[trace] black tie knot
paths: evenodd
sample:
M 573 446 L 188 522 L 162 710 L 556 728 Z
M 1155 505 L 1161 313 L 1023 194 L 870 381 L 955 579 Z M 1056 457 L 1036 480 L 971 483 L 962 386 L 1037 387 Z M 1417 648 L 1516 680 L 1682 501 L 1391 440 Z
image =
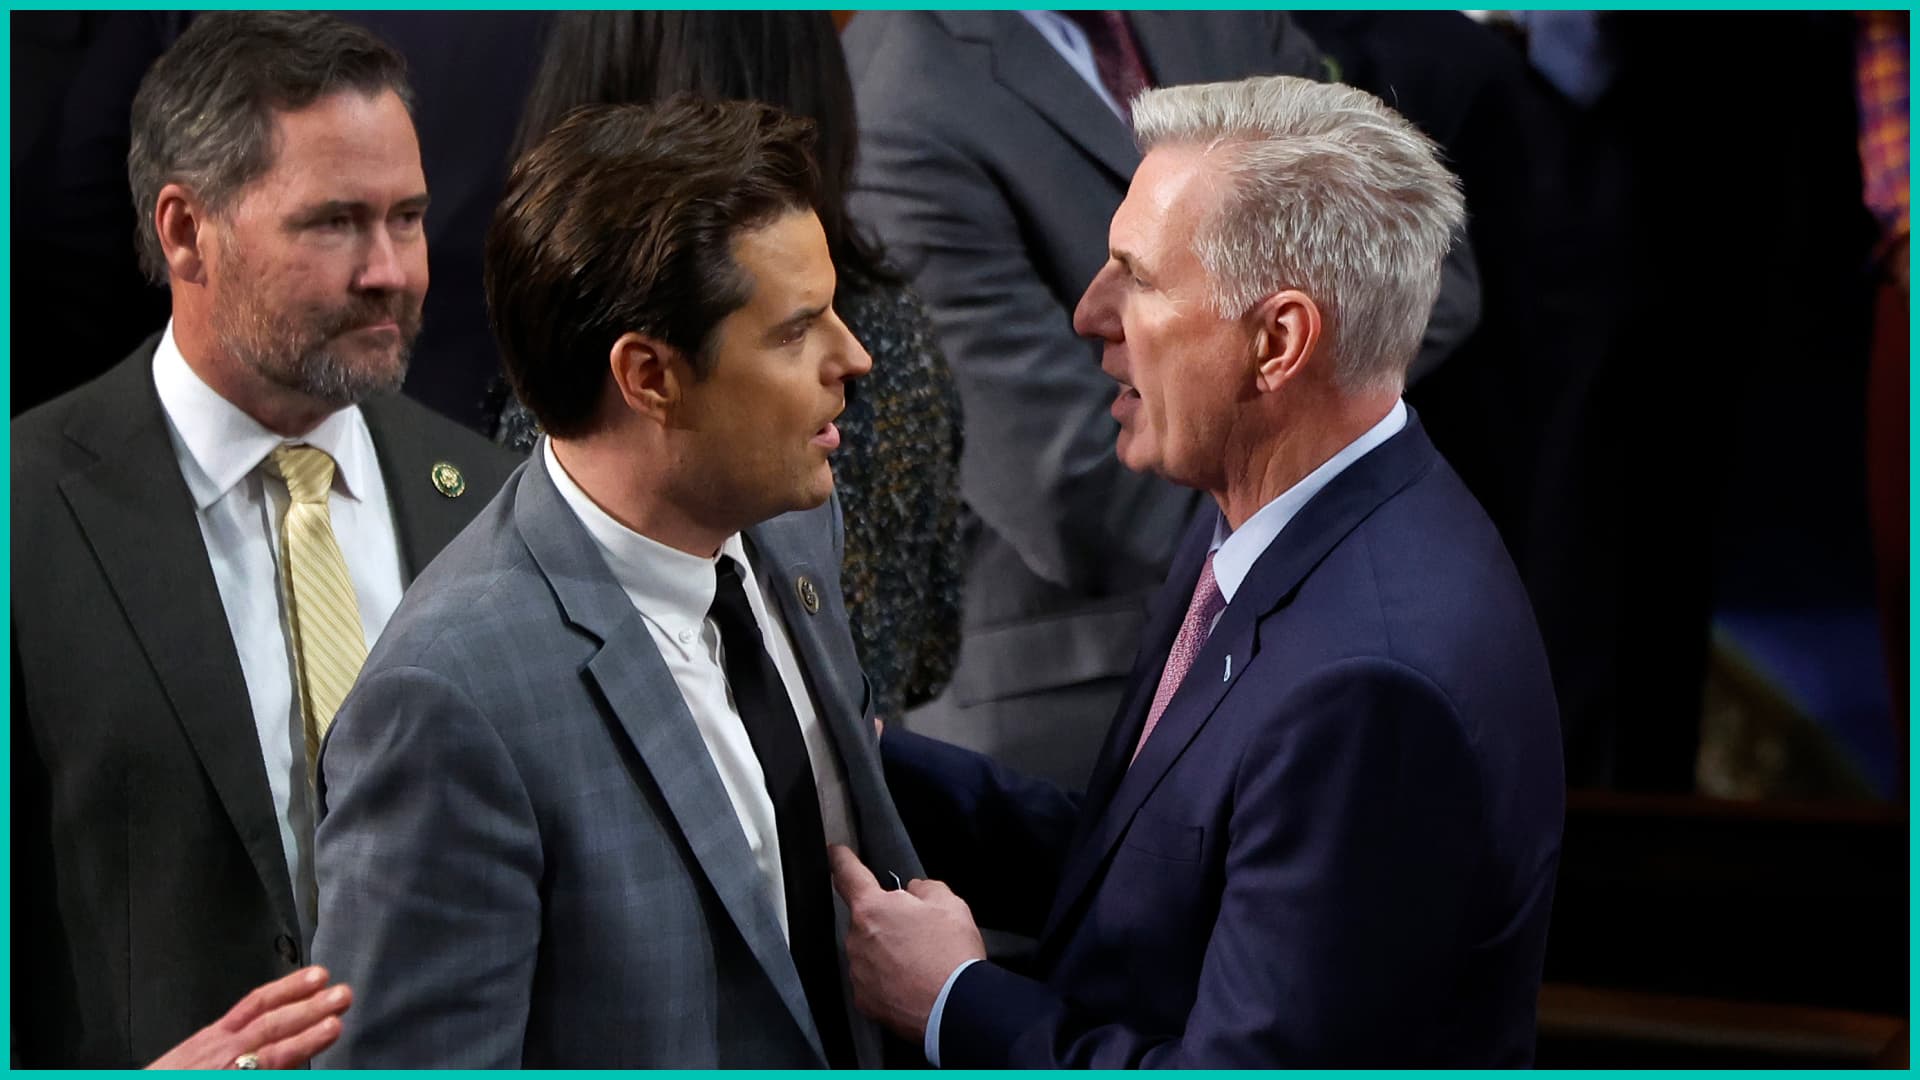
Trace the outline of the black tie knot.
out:
M 737 562 L 732 558 L 723 554 L 716 563 L 716 590 L 708 615 L 720 629 L 723 641 L 736 634 L 757 640 L 759 636 L 757 624 L 746 596 L 742 577 Z

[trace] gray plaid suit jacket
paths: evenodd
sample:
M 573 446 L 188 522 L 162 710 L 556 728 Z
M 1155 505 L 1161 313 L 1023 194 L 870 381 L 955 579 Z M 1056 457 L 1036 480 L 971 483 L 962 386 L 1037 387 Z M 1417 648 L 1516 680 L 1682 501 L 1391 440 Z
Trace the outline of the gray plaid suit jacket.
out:
M 565 505 L 536 453 L 478 519 L 446 548 L 405 596 L 329 733 L 323 752 L 317 858 L 321 910 L 313 957 L 356 991 L 341 1039 L 316 1064 L 326 1067 L 796 1067 L 825 1065 L 800 982 L 736 817 L 680 693 L 644 625 L 581 524 Z M 862 856 L 877 873 L 922 874 L 879 772 L 869 701 L 840 601 L 838 504 L 774 519 L 746 532 L 760 576 L 793 583 L 804 574 L 817 584 L 819 611 L 809 614 L 793 588 L 779 589 L 783 617 L 843 764 Z M 877 1040 L 867 1039 L 861 1063 L 879 1065 Z

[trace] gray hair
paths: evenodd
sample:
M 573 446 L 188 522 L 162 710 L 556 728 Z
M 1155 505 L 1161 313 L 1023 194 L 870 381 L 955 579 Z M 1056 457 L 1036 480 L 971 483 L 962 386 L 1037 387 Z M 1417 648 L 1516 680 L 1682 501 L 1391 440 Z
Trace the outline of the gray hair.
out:
M 273 167 L 273 112 L 301 109 L 328 95 L 351 89 L 368 95 L 391 90 L 412 108 L 403 57 L 371 32 L 328 15 L 292 12 L 228 11 L 200 15 L 145 75 L 133 101 L 128 173 L 137 217 L 136 241 L 143 271 L 157 284 L 166 285 L 169 273 L 154 222 L 159 191 L 170 182 L 186 185 L 211 211 L 222 211 L 243 188 Z
M 1400 387 L 1420 341 L 1439 287 L 1442 263 L 1466 213 L 1457 178 L 1440 162 L 1440 147 L 1377 98 L 1352 87 L 1283 76 L 1148 90 L 1133 102 L 1133 124 L 1142 153 L 1161 145 L 1193 146 L 1219 157 L 1222 173 L 1230 182 L 1221 205 L 1193 240 L 1195 253 L 1213 280 L 1212 305 L 1223 318 L 1238 318 L 1266 296 L 1289 287 L 1306 292 L 1319 306 L 1337 384 L 1349 392 Z

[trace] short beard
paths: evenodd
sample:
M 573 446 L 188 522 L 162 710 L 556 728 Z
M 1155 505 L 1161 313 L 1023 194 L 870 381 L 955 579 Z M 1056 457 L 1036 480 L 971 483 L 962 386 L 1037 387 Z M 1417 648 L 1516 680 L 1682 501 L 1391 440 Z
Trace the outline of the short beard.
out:
M 396 292 L 363 295 L 334 310 L 288 313 L 270 311 L 252 282 L 258 281 L 242 259 L 233 259 L 227 302 L 214 305 L 213 327 L 222 350 L 268 381 L 337 410 L 361 402 L 374 395 L 398 391 L 404 380 L 421 319 L 407 294 Z M 339 334 L 389 318 L 399 329 L 400 343 L 392 364 L 357 365 L 327 347 Z
M 394 365 L 372 368 L 352 364 L 326 346 L 334 333 L 313 334 L 305 341 L 295 341 L 291 335 L 262 336 L 243 348 L 234 348 L 240 343 L 228 341 L 228 348 L 249 368 L 275 384 L 337 409 L 357 404 L 374 395 L 398 391 L 403 383 L 411 353 L 411 334 L 404 329 Z M 345 322 L 341 330 L 363 325 L 368 321 L 365 317 Z

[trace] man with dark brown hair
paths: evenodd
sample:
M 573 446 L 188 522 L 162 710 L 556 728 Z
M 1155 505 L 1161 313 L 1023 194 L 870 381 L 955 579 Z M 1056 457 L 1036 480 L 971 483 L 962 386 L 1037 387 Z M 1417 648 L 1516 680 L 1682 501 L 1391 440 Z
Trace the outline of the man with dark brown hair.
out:
M 423 217 L 428 199 L 401 58 L 373 35 L 324 15 L 227 11 L 199 17 L 145 76 L 133 106 L 129 168 L 143 266 L 171 294 L 169 324 L 103 376 L 22 416 L 12 425 L 13 1047 L 17 1064 L 127 1068 L 150 1061 L 224 1015 L 243 994 L 302 965 L 314 927 L 312 770 L 318 742 L 407 583 L 505 480 L 513 457 L 397 395 L 428 283 Z M 287 1063 L 287 1055 L 243 1044 L 234 1057 Z
M 334 726 L 322 760 L 320 959 L 339 976 L 366 988 L 325 1066 L 848 1067 L 879 1064 L 879 1031 L 852 1011 L 840 945 L 846 917 L 828 884 L 826 845 L 852 843 L 884 878 L 920 873 L 879 772 L 870 709 L 839 594 L 840 533 L 829 463 L 846 388 L 871 362 L 831 309 L 836 277 L 812 202 L 811 126 L 765 106 L 676 99 L 651 107 L 597 107 L 576 113 L 518 161 L 487 240 L 488 297 L 510 382 L 548 434 L 526 466 L 406 598 Z

